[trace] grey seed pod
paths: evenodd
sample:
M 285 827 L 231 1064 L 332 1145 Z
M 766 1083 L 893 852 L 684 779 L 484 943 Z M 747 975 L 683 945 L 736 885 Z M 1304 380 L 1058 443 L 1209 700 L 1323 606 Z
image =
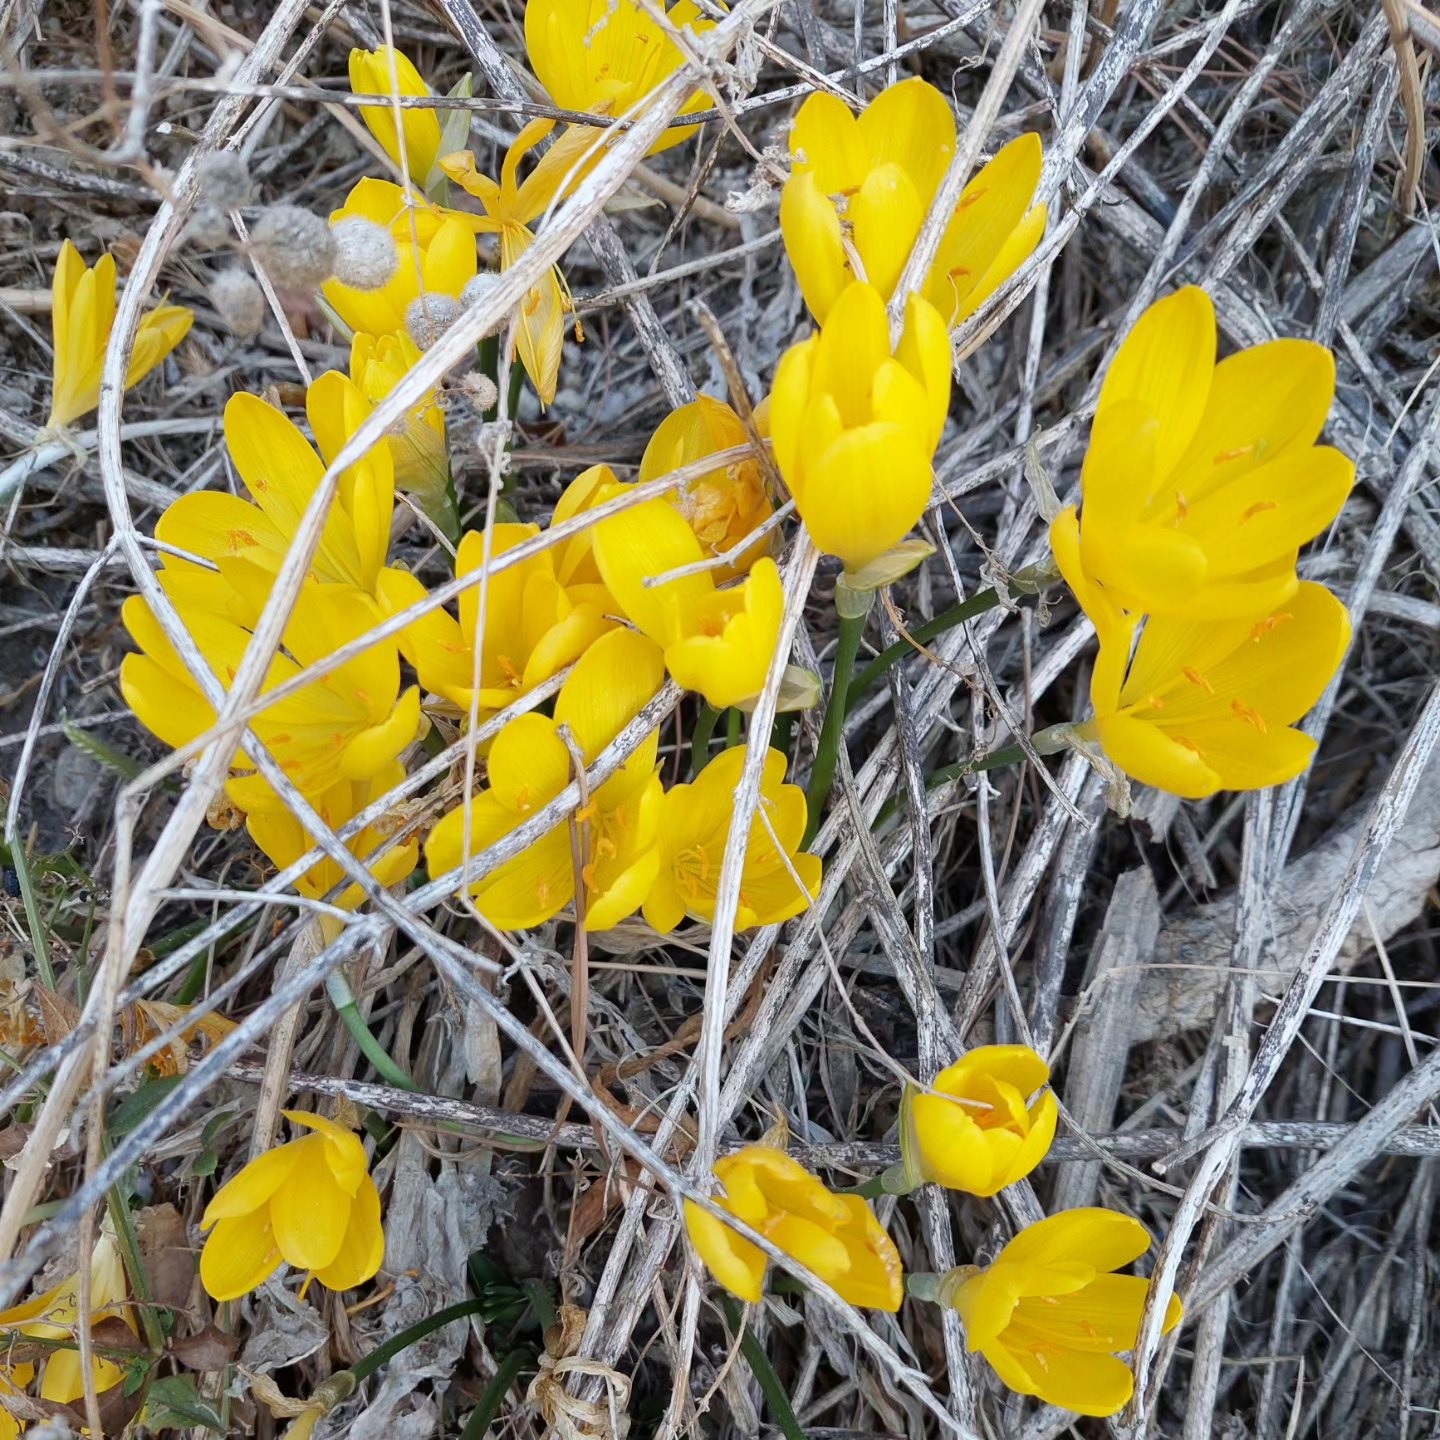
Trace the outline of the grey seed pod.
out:
M 334 273 L 334 249 L 330 229 L 326 220 L 296 205 L 280 204 L 266 208 L 251 231 L 251 247 L 271 280 L 284 289 L 313 290 Z
M 429 350 L 461 314 L 461 306 L 456 300 L 442 293 L 433 293 L 421 296 L 411 303 L 406 312 L 405 322 L 408 335 L 420 350 Z
M 219 249 L 225 247 L 234 236 L 234 230 L 227 212 L 217 205 L 202 200 L 193 212 L 184 232 L 184 241 L 206 249 Z
M 203 202 L 226 212 L 250 205 L 254 199 L 253 185 L 248 165 L 242 157 L 232 151 L 217 151 L 206 156 L 199 162 L 198 175 Z
M 357 215 L 331 223 L 330 230 L 333 246 L 335 278 L 345 285 L 364 291 L 380 289 L 390 281 L 398 268 L 398 251 L 388 228 Z
M 230 268 L 217 273 L 208 285 L 208 296 L 215 309 L 233 334 L 242 338 L 248 338 L 258 333 L 262 327 L 266 316 L 267 303 L 260 285 L 246 269 Z
M 500 274 L 489 271 L 481 271 L 462 288 L 459 300 L 465 309 L 473 309 L 486 302 L 501 282 Z M 488 328 L 480 338 L 495 334 L 504 326 L 503 316 Z

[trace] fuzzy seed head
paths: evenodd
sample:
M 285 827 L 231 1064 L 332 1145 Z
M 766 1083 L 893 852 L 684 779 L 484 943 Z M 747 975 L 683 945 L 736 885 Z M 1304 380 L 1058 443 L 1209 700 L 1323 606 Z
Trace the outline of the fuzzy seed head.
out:
M 248 166 L 241 156 L 231 151 L 216 151 L 204 157 L 198 168 L 201 195 L 205 203 L 226 212 L 243 208 L 253 202 L 253 186 Z
M 482 271 L 464 285 L 460 297 L 460 304 L 467 309 L 474 309 L 487 301 L 501 281 L 501 277 L 495 272 Z M 503 323 L 503 318 L 485 332 L 486 335 L 497 333 Z
M 219 206 L 203 200 L 194 210 L 184 232 L 185 241 L 207 250 L 219 249 L 227 245 L 234 233 L 228 212 Z
M 421 296 L 411 303 L 406 312 L 406 330 L 411 340 L 422 350 L 430 349 L 461 314 L 461 305 L 448 295 L 433 293 Z
M 334 259 L 334 277 L 343 284 L 362 291 L 373 291 L 381 288 L 389 282 L 398 268 L 398 251 L 388 228 L 362 217 L 352 215 L 330 225 Z
M 263 325 L 267 308 L 264 294 L 258 283 L 247 270 L 232 268 L 218 272 L 209 284 L 208 295 L 212 305 L 231 332 L 239 338 L 248 338 L 258 333 Z
M 280 204 L 267 207 L 251 231 L 251 246 L 271 280 L 283 289 L 314 290 L 334 272 L 334 248 L 329 226 L 324 219 L 299 206 Z

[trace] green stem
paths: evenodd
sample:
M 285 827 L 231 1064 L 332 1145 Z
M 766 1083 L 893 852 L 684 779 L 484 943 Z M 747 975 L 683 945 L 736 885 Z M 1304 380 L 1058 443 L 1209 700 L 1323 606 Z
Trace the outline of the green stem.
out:
M 18 833 L 10 850 L 10 859 L 19 883 L 37 967 L 45 987 L 53 992 L 56 988 L 54 972 L 51 964 L 47 937 L 49 929 L 43 923 L 28 866 L 24 839 Z
M 461 1440 L 480 1440 L 488 1431 L 506 1395 L 530 1357 L 522 1350 L 511 1350 L 500 1363 L 494 1376 L 484 1389 L 461 1434 Z
M 723 1301 L 727 1322 L 732 1332 L 740 1333 L 740 1348 L 771 1410 L 778 1427 L 787 1440 L 808 1440 L 796 1417 L 788 1396 L 762 1348 L 749 1327 L 745 1326 L 740 1306 L 733 1298 L 726 1296 Z
M 864 614 L 857 616 L 841 615 L 833 679 L 807 792 L 808 822 L 801 848 L 808 847 L 818 830 L 825 805 L 832 787 L 847 709 L 847 699 L 866 619 Z
M 691 735 L 690 744 L 692 778 L 698 776 L 708 762 L 710 745 L 720 712 L 709 704 L 702 701 Z
M 836 1193 L 858 1196 L 867 1200 L 879 1198 L 886 1193 L 883 1181 L 883 1175 L 877 1175 L 859 1185 L 841 1190 Z
M 897 641 L 874 657 L 856 673 L 850 687 L 849 706 L 853 709 L 863 692 L 886 672 L 890 666 L 914 653 L 916 644 L 923 644 L 950 629 L 988 611 L 1000 602 L 1002 595 L 998 589 L 979 592 L 966 601 L 955 605 L 911 631 L 908 636 Z
M 735 708 L 731 708 L 727 713 L 726 744 L 727 750 L 735 747 L 741 742 L 741 712 Z
M 787 769 L 793 742 L 793 735 L 795 720 L 795 712 L 788 711 L 777 716 L 772 731 L 770 746 L 787 757 Z
M 351 1368 L 358 1385 L 391 1359 L 424 1337 L 459 1320 L 481 1313 L 486 1304 L 483 1299 L 473 1298 L 450 1305 L 402 1331 L 364 1357 Z
M 525 373 L 517 355 L 510 368 L 507 401 L 507 418 L 513 422 L 516 416 L 525 377 Z
M 345 978 L 337 968 L 327 978 L 327 991 L 344 1025 L 365 1056 L 391 1086 L 415 1093 L 420 1088 L 382 1047 L 359 1012 L 356 1000 Z
M 487 422 L 496 420 L 498 412 L 499 335 L 489 335 L 479 342 L 477 361 L 479 371 L 497 386 L 497 404 L 483 413 L 482 419 Z

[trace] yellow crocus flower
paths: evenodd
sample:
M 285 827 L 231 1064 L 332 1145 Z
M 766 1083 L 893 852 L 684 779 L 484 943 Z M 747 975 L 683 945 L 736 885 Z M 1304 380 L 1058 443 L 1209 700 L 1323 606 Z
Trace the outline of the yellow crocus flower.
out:
M 565 789 L 574 777 L 575 759 L 560 732 L 563 726 L 588 766 L 658 691 L 664 671 L 658 647 L 634 631 L 614 630 L 595 641 L 576 663 L 557 697 L 553 719 L 534 713 L 519 716 L 500 731 L 487 757 L 489 786 L 470 800 L 468 844 L 465 806 L 457 807 L 438 822 L 426 843 L 426 860 L 433 875 L 448 873 L 511 832 Z M 616 773 L 591 792 L 575 821 L 584 828 L 585 929 L 608 930 L 640 908 L 658 872 L 657 836 L 662 788 L 657 772 L 658 732 L 652 732 Z M 575 898 L 576 860 L 570 826 L 563 822 L 471 887 L 469 893 L 480 912 L 501 929 L 533 928 L 559 913 Z
M 511 269 L 535 241 L 530 225 L 544 213 L 560 191 L 600 157 L 596 147 L 598 132 L 568 127 L 522 184 L 517 181 L 519 162 L 554 129 L 554 121 L 543 119 L 528 122 L 505 153 L 499 183 L 478 171 L 472 152 L 460 150 L 440 160 L 444 174 L 481 202 L 485 215 L 472 220 L 475 230 L 499 235 L 501 272 Z M 522 299 L 512 331 L 513 344 L 542 404 L 548 406 L 556 395 L 567 313 L 573 308 L 558 265 Z
M 331 278 L 320 287 L 325 300 L 351 334 L 366 333 L 376 336 L 406 334 L 407 313 L 421 296 L 437 295 L 458 303 L 462 289 L 477 274 L 476 218 L 430 204 L 403 186 L 370 177 L 355 184 L 342 207 L 330 215 L 331 224 L 350 218 L 364 218 L 389 229 L 397 247 L 397 264 L 394 276 L 378 290 L 359 290 Z
M 746 579 L 728 589 L 718 590 L 710 572 L 690 573 L 651 587 L 645 581 L 706 559 L 693 529 L 675 506 L 657 497 L 597 523 L 592 538 L 594 557 L 606 588 L 627 617 L 664 649 L 666 667 L 679 685 L 699 692 L 715 709 L 744 704 L 760 694 L 778 643 L 784 603 L 778 568 L 767 556 L 756 561 Z
M 260 1285 L 285 1262 L 337 1292 L 352 1289 L 376 1275 L 383 1260 L 384 1243 L 379 1192 L 370 1176 L 364 1146 L 350 1130 L 317 1114 L 283 1111 L 287 1120 L 315 1132 L 267 1151 L 249 1163 L 217 1192 L 202 1215 L 201 1229 L 209 1231 L 200 1258 L 200 1278 L 207 1292 L 217 1301 L 237 1299 Z
M 691 0 L 681 0 L 664 11 L 665 24 L 658 17 L 661 7 L 652 7 L 639 0 L 532 0 L 525 6 L 525 39 L 531 68 L 557 107 L 612 118 L 635 119 L 645 98 L 680 67 L 685 57 L 670 32 L 686 30 L 699 36 L 715 28 Z M 649 148 L 652 155 L 684 142 L 697 127 L 672 127 Z M 698 90 L 677 112 L 681 117 L 708 108 L 708 97 Z
M 840 558 L 852 573 L 890 549 L 908 534 L 930 503 L 933 476 L 931 460 L 943 429 L 950 397 L 951 351 L 947 328 L 935 308 L 918 295 L 908 298 L 903 335 L 893 353 L 883 297 L 872 285 L 851 284 L 833 305 L 819 333 L 788 349 L 778 365 L 768 408 L 775 461 L 813 538 L 821 549 Z
M 1214 306 L 1202 289 L 1187 287 L 1147 308 L 1121 347 L 1104 380 L 1082 476 L 1082 513 L 1068 508 L 1052 522 L 1052 532 L 1066 532 L 1058 542 L 1077 557 L 1088 583 L 1104 590 L 1114 605 L 1134 611 L 1198 618 L 1254 617 L 1283 604 L 1295 590 L 1295 552 L 1331 524 L 1354 484 L 1354 465 L 1336 449 L 1316 444 L 1333 399 L 1335 370 L 1331 352 L 1314 342 L 1286 338 L 1247 348 L 1217 363 Z
M 1151 1242 L 1145 1227 L 1131 1217 L 1097 1207 L 1063 1211 L 1026 1227 L 1008 1243 L 988 1268 L 960 1267 L 940 1281 L 937 1299 L 957 1311 L 965 1328 L 967 1350 L 981 1353 L 1009 1389 L 1083 1415 L 1106 1416 L 1119 1412 L 1133 1393 L 1133 1374 L 1116 1355 L 1134 1348 L 1149 1283 L 1143 1278 L 1112 1273 L 1144 1254 Z M 1182 1318 L 1181 1301 L 1171 1296 L 1163 1329 L 1172 1330 Z
M 1128 659 L 1132 627 L 1125 623 L 1101 630 L 1101 652 L 1091 681 L 1093 717 L 1077 733 L 1098 743 L 1109 760 L 1134 779 L 1187 799 L 1203 798 L 1222 790 L 1253 790 L 1283 783 L 1304 772 L 1315 750 L 1315 741 L 1292 727 L 1315 703 L 1335 673 L 1347 649 L 1352 629 L 1346 608 L 1323 586 L 1302 581 L 1288 601 L 1262 619 L 1196 620 L 1155 616 L 1147 620 L 1132 659 Z M 1069 562 L 1056 552 L 1063 572 Z
M 442 125 L 434 108 L 402 106 L 400 132 L 396 132 L 395 109 L 388 101 L 393 94 L 405 98 L 430 98 L 432 93 L 412 62 L 404 53 L 388 45 L 372 51 L 355 48 L 349 54 L 349 78 L 352 94 L 383 96 L 385 104 L 360 107 L 360 116 L 372 134 L 400 171 L 407 171 L 411 181 L 425 191 L 431 185 L 442 142 Z M 400 138 L 403 133 L 404 153 L 402 157 Z
M 224 557 L 242 557 L 273 575 L 278 572 L 291 547 L 301 519 L 328 466 L 370 411 L 370 402 L 355 383 L 338 371 L 321 374 L 307 390 L 306 409 L 320 454 L 282 411 L 246 392 L 231 397 L 224 410 L 225 445 L 251 501 L 226 492 L 197 492 L 177 498 L 156 523 L 157 540 L 212 563 Z M 317 581 L 353 587 L 374 596 L 388 550 L 394 499 L 394 477 L 389 444 L 378 445 L 341 475 L 309 573 Z M 168 571 L 197 569 L 169 554 L 163 561 Z
M 283 802 L 260 780 L 236 788 L 251 807 L 245 825 L 253 842 L 279 870 L 286 868 L 312 848 L 316 840 Z M 351 854 L 363 861 L 381 886 L 388 887 L 401 883 L 413 872 L 418 859 L 418 838 L 412 837 L 379 853 L 399 821 L 388 816 L 369 825 L 344 843 Z M 318 814 L 334 833 L 363 810 L 393 790 L 405 777 L 405 769 L 397 760 L 365 780 L 341 779 L 312 801 Z M 324 856 L 294 882 L 297 892 L 313 900 L 323 900 L 346 879 L 338 863 Z M 351 912 L 362 903 L 365 895 L 358 884 L 351 882 L 328 902 Z M 321 916 L 321 925 L 330 939 L 339 933 L 340 925 L 332 916 Z
M 660 821 L 658 874 L 644 905 L 645 920 L 658 932 L 669 935 L 686 915 L 709 923 L 715 916 L 718 886 L 746 752 L 739 746 L 727 749 L 710 761 L 692 783 L 676 785 L 666 792 Z M 804 792 L 798 786 L 783 784 L 787 757 L 773 748 L 767 752 L 761 781 L 760 804 L 748 838 L 736 910 L 736 930 L 784 921 L 806 910 L 819 891 L 823 864 L 817 856 L 798 852 L 808 816 Z
M 903 1296 L 901 1258 L 864 1198 L 831 1193 L 819 1179 L 777 1147 L 753 1144 L 716 1162 L 713 1173 L 725 1190 L 716 1203 L 810 1270 L 852 1305 L 895 1313 Z M 713 1215 L 687 1199 L 683 1212 L 689 1239 L 705 1266 L 726 1290 L 748 1303 L 759 1303 L 768 1260 L 764 1252 Z
M 759 461 L 753 457 L 724 465 L 682 486 L 676 502 L 708 557 L 724 554 L 741 542 L 773 514 Z M 728 404 L 704 395 L 672 412 L 655 431 L 642 456 L 638 478 L 641 484 L 695 463 L 715 453 L 749 443 L 749 437 L 742 420 Z M 714 569 L 710 574 L 720 583 L 743 576 L 767 549 L 768 539 L 762 536 L 731 564 Z
M 71 1274 L 44 1294 L 0 1314 L 0 1343 L 28 1336 L 46 1340 L 74 1342 L 79 1318 L 79 1275 Z M 90 1262 L 90 1323 L 118 1317 L 135 1333 L 136 1325 L 128 1303 L 128 1286 L 122 1257 L 113 1236 L 103 1230 L 97 1238 Z M 59 1404 L 69 1404 L 83 1397 L 86 1388 L 78 1348 L 55 1349 L 44 1362 L 40 1398 Z M 103 1393 L 126 1379 L 127 1371 L 109 1359 L 96 1356 L 91 1370 L 96 1393 Z M 10 1367 L 0 1386 L 11 1394 L 24 1389 L 33 1378 L 36 1366 L 27 1363 Z M 18 1425 L 8 1411 L 0 1410 L 0 1440 L 21 1433 Z
M 399 658 L 394 640 L 382 640 L 286 697 L 271 703 L 249 723 L 295 785 L 310 797 L 323 794 L 342 779 L 367 780 L 382 772 L 424 729 L 416 687 L 400 691 Z M 142 724 L 164 742 L 178 749 L 210 731 L 216 716 L 144 600 L 134 595 L 122 606 L 122 621 L 142 653 L 125 655 L 118 676 L 123 697 Z M 241 557 L 219 559 L 217 573 L 186 566 L 184 571 L 162 570 L 159 577 L 205 661 L 224 684 L 235 676 L 251 639 L 251 630 L 232 610 L 258 612 L 273 577 Z M 358 589 L 308 582 L 303 586 L 284 633 L 283 648 L 272 659 L 261 691 L 272 690 L 371 631 L 384 617 L 374 601 Z M 232 797 L 244 810 L 263 808 L 268 788 L 254 777 L 230 781 Z M 243 600 L 233 609 L 229 597 L 239 592 Z
M 446 497 L 450 474 L 445 415 L 434 389 L 407 412 L 401 428 L 389 434 L 388 445 L 393 465 L 395 488 L 416 495 L 432 518 L 431 502 L 439 503 Z M 359 332 L 352 339 L 349 367 L 350 377 L 372 405 L 384 399 L 421 359 L 421 351 L 405 333 L 377 336 Z
M 480 651 L 478 705 L 482 714 L 499 710 L 570 665 L 617 622 L 608 617 L 616 607 L 599 584 L 562 584 L 557 575 L 553 546 L 492 574 L 484 583 L 484 627 L 480 635 L 481 590 L 478 584 L 460 594 L 457 619 L 437 608 L 406 628 L 400 639 L 401 649 L 417 670 L 422 685 L 468 713 L 472 702 L 477 637 Z M 389 568 L 381 576 L 381 593 L 388 612 L 396 613 L 423 599 L 427 591 L 418 578 Z M 489 544 L 493 560 L 541 533 L 534 524 L 501 523 L 494 526 Z M 471 575 L 483 567 L 486 548 L 485 532 L 471 532 L 462 537 L 456 556 L 456 577 Z
M 915 76 L 885 88 L 856 118 L 840 98 L 819 91 L 809 96 L 798 112 L 789 138 L 793 170 L 781 193 L 780 221 L 786 249 L 808 307 L 821 325 L 850 281 L 863 278 L 889 301 L 956 148 L 955 120 L 948 99 L 927 82 Z M 941 242 L 922 292 L 951 328 L 970 316 L 1030 256 L 1046 229 L 1046 206 L 1032 204 L 1042 165 L 1040 137 L 1026 133 L 1008 144 L 967 183 Z
M 1032 1048 L 1021 1045 L 979 1046 L 939 1073 L 926 1090 L 907 1085 L 902 1105 L 901 1140 L 906 1190 L 928 1182 L 980 1197 L 989 1197 L 1029 1175 L 1048 1151 L 1056 1130 L 1058 1106 L 1049 1085 L 1050 1067 Z
M 112 255 L 104 254 L 92 269 L 86 267 L 76 247 L 67 238 L 61 246 L 52 283 L 53 377 L 51 407 L 45 429 L 66 426 L 98 407 L 104 358 L 114 320 L 116 268 Z M 193 313 L 185 307 L 164 304 L 144 316 L 139 323 L 123 387 L 129 390 L 165 359 L 186 336 L 193 321 Z

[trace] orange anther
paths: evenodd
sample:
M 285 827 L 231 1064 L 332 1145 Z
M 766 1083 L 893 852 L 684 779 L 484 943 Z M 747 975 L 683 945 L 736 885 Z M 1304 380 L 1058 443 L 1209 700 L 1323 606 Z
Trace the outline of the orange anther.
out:
M 1261 501 L 1253 504 L 1244 511 L 1239 518 L 1239 523 L 1242 525 L 1255 516 L 1266 511 L 1280 508 L 1277 501 Z
M 1232 712 L 1240 719 L 1261 734 L 1265 734 L 1267 730 L 1266 723 L 1259 712 L 1239 699 L 1235 699 L 1231 703 Z
M 1204 674 L 1193 667 L 1183 666 L 1182 673 L 1187 680 L 1205 690 L 1207 694 L 1214 694 L 1213 687 Z

